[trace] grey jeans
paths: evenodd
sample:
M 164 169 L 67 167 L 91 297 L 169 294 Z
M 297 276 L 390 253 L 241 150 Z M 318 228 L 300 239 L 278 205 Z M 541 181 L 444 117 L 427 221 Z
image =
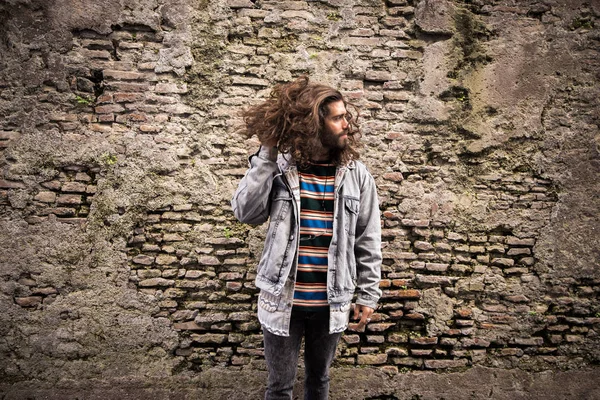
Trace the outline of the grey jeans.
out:
M 327 400 L 329 390 L 329 369 L 334 357 L 336 348 L 342 333 L 329 334 L 329 312 L 305 312 L 293 310 L 290 325 L 290 335 L 286 337 L 275 335 L 263 328 L 265 356 L 268 370 L 268 384 L 264 400 L 284 400 L 292 399 L 292 392 L 296 374 L 298 359 L 303 336 L 305 342 L 304 361 L 305 367 L 304 400 Z

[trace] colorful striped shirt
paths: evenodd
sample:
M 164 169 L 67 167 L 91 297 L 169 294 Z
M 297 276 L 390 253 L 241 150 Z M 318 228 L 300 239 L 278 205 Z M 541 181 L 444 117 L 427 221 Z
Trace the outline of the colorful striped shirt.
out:
M 306 168 L 299 168 L 301 206 L 300 215 L 300 238 L 298 258 L 298 268 L 294 296 L 294 308 L 303 311 L 328 311 L 327 290 L 328 251 L 332 236 L 333 228 L 334 186 L 336 167 L 330 164 L 312 164 Z

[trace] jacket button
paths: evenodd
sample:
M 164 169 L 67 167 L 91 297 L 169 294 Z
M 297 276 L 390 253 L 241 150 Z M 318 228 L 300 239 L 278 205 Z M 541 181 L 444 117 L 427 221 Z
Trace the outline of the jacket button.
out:
M 291 235 L 289 239 L 290 241 L 294 240 L 294 237 L 296 236 L 292 235 Z

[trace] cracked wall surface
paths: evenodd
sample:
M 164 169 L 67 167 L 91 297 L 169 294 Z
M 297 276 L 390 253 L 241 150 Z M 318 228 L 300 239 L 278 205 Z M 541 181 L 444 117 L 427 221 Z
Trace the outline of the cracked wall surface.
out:
M 268 96 L 270 86 L 304 75 L 339 88 L 359 109 L 364 145 L 360 156 L 377 181 L 383 225 L 383 298 L 365 332 L 346 331 L 334 362 L 343 383 L 359 365 L 390 380 L 369 398 L 409 398 L 419 392 L 393 392 L 393 383 L 406 384 L 403 375 L 434 371 L 454 376 L 498 370 L 531 373 L 595 370 L 599 360 L 600 288 L 599 178 L 600 6 L 597 1 L 426 0 L 210 1 L 173 0 L 71 1 L 8 0 L 0 3 L 0 310 L 0 375 L 10 399 L 24 395 L 19 386 L 36 379 L 46 384 L 96 380 L 188 378 L 218 370 L 248 374 L 265 372 L 261 332 L 256 316 L 255 266 L 261 251 L 265 228 L 241 224 L 232 216 L 229 200 L 259 142 L 239 136 L 239 110 Z M 260 393 L 263 378 L 245 384 Z M 333 392 L 340 398 L 364 398 L 355 393 Z

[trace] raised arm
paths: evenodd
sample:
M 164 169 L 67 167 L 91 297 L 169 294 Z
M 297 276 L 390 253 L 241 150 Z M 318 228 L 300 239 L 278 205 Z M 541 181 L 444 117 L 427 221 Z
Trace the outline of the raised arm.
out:
M 250 157 L 250 167 L 240 182 L 231 202 L 234 214 L 240 222 L 252 224 L 262 224 L 269 218 L 270 196 L 273 180 L 280 172 L 276 162 L 277 156 L 277 149 L 273 147 L 261 146 L 258 152 Z

